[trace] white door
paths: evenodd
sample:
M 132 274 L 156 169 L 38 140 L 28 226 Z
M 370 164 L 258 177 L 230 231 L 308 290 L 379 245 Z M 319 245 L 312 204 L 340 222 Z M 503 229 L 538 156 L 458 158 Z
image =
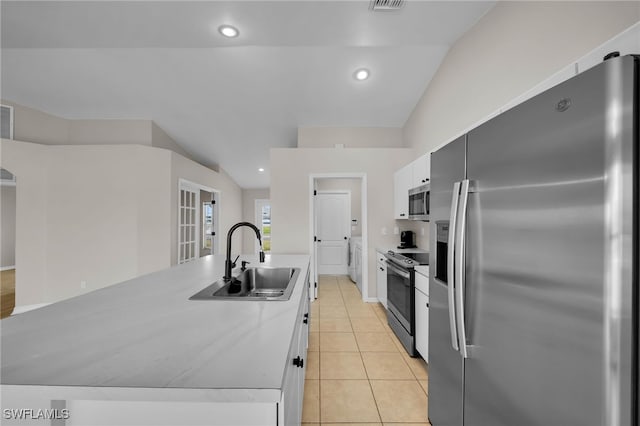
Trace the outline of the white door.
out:
M 315 207 L 316 215 L 316 235 L 317 241 L 316 248 L 317 256 L 318 274 L 348 275 L 348 240 L 350 236 L 350 192 L 317 192 Z
M 199 257 L 199 203 L 199 189 L 192 188 L 185 184 L 181 184 L 179 193 L 178 242 L 178 263 L 180 264 L 194 260 Z

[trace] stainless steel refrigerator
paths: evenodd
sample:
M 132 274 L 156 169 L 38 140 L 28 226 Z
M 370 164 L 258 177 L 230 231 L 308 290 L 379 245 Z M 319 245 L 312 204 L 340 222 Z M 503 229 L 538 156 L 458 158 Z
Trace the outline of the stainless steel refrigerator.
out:
M 638 425 L 638 192 L 639 60 L 632 56 L 614 57 L 488 121 L 431 155 L 431 242 L 429 348 L 429 417 L 433 426 L 629 426 Z

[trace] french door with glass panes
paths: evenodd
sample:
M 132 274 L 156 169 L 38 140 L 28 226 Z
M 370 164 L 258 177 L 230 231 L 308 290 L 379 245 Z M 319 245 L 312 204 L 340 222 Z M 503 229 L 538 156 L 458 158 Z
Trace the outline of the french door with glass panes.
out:
M 199 189 L 192 189 L 186 186 L 181 185 L 179 197 L 179 232 L 178 239 L 179 243 L 178 250 L 178 263 L 180 264 L 194 260 L 199 257 L 199 217 L 200 210 L 199 193 Z

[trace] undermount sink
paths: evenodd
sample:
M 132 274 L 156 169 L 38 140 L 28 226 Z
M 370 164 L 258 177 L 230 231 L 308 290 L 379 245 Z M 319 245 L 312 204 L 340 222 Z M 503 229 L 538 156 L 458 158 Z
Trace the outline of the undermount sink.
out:
M 239 291 L 235 292 L 230 288 L 231 282 L 222 280 L 217 281 L 190 297 L 190 300 L 275 300 L 277 301 L 288 300 L 290 297 L 300 272 L 300 268 L 264 267 L 255 267 L 247 269 L 234 278 L 234 282 L 239 283 Z

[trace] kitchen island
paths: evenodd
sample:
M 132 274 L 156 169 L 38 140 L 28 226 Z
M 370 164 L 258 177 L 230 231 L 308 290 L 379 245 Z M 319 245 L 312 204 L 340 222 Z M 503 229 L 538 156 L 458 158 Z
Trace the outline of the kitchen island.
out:
M 308 279 L 309 257 L 302 255 L 271 255 L 264 264 L 259 264 L 256 257 L 242 256 L 254 266 L 294 267 L 301 269 L 291 297 L 286 301 L 188 300 L 191 296 L 224 275 L 224 256 L 209 256 L 196 261 L 144 276 L 2 320 L 1 327 L 1 382 L 3 417 L 2 424 L 127 425 L 211 424 L 216 425 L 247 424 L 298 424 L 300 420 L 305 368 L 293 364 L 294 358 L 305 359 L 308 333 Z M 7 409 L 56 409 L 60 419 L 16 419 Z

